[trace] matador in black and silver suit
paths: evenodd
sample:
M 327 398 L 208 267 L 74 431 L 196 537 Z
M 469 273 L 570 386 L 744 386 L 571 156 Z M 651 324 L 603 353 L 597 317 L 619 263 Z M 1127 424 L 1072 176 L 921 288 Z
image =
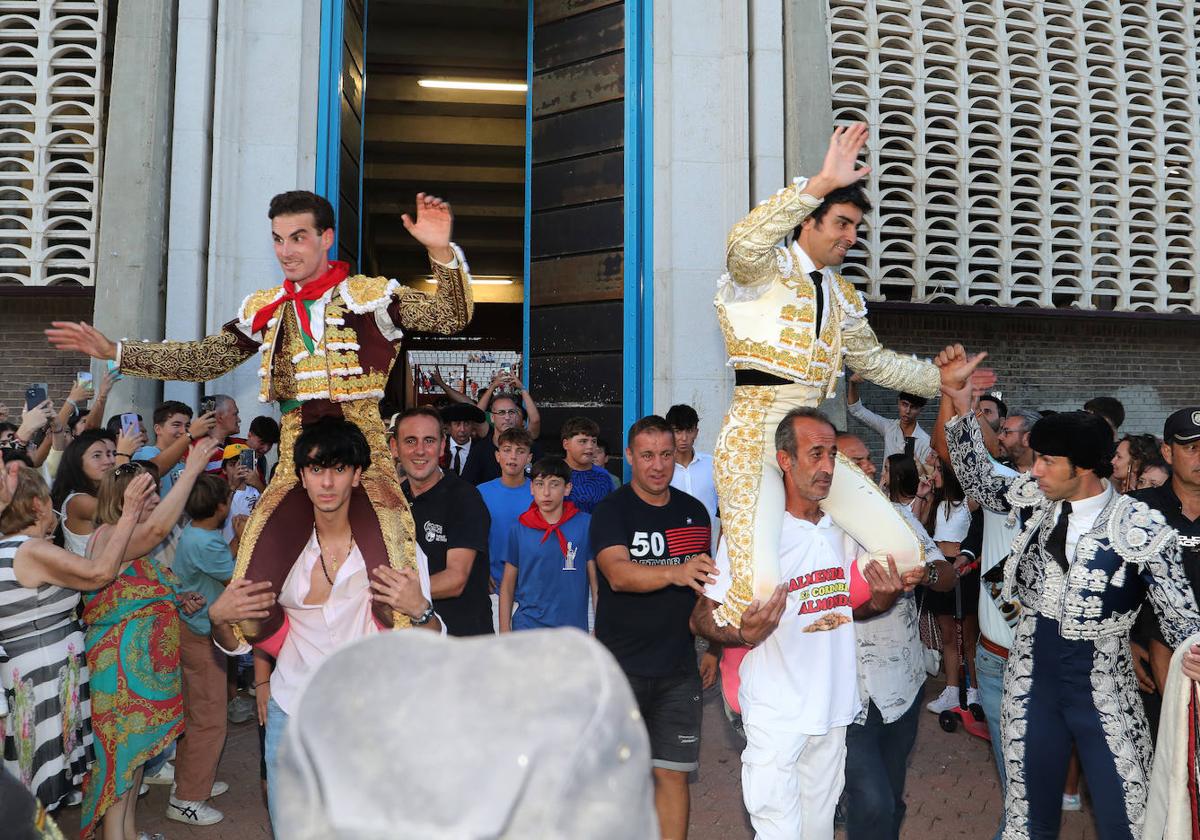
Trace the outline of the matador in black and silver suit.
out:
M 1029 443 L 1043 463 L 1068 458 L 1070 474 L 1093 470 L 1100 493 L 1087 498 L 1049 498 L 1044 465 L 1016 478 L 998 474 L 984 445 L 976 417 L 968 411 L 945 425 L 953 468 L 968 496 L 993 511 L 1007 512 L 1021 527 L 1005 566 L 1004 598 L 1020 600 L 1021 610 L 1005 672 L 1001 722 L 1004 760 L 1008 778 L 1004 840 L 1058 837 L 1061 816 L 1061 797 L 1072 744 L 1077 748 L 1091 795 L 1098 835 L 1103 840 L 1142 838 L 1153 748 L 1133 669 L 1129 638 L 1131 627 L 1146 601 L 1154 609 L 1168 643 L 1175 648 L 1200 629 L 1200 613 L 1181 564 L 1177 535 L 1158 512 L 1129 497 L 1117 494 L 1104 478 L 1111 472 L 1112 435 L 1104 420 L 1081 411 L 1046 416 L 1033 427 Z

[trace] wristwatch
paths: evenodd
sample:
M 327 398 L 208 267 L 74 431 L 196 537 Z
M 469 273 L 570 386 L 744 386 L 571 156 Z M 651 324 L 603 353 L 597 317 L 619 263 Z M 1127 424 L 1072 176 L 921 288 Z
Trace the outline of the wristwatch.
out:
M 415 618 L 410 617 L 411 621 L 414 626 L 422 626 L 428 623 L 434 616 L 435 612 L 432 604 L 430 603 L 429 605 L 419 617 Z
M 930 561 L 926 563 L 926 570 L 927 578 L 925 586 L 935 586 L 939 579 L 939 573 L 937 568 L 936 561 Z

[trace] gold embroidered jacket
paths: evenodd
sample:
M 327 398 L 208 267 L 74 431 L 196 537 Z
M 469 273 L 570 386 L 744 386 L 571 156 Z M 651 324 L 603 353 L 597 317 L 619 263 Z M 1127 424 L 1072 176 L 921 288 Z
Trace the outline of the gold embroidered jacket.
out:
M 304 346 L 292 305 L 281 307 L 257 337 L 250 331 L 254 313 L 283 294 L 282 286 L 256 292 L 244 299 L 236 319 L 227 323 L 219 333 L 194 342 L 121 342 L 118 359 L 122 373 L 165 380 L 208 381 L 234 369 L 257 351 L 260 355 L 260 401 L 337 402 L 381 398 L 404 329 L 450 335 L 465 328 L 474 314 L 468 267 L 458 246 L 453 246 L 458 265 L 450 267 L 431 261 L 438 283 L 435 295 L 428 295 L 383 277 L 350 276 L 333 288 L 312 306 L 313 351 Z
M 714 300 L 731 367 L 761 371 L 822 389 L 829 398 L 835 394 L 838 374 L 843 362 L 869 380 L 891 389 L 933 398 L 939 391 L 939 376 L 935 365 L 883 348 L 866 319 L 866 304 L 860 292 L 842 276 L 834 275 L 827 316 L 823 321 L 820 335 L 815 335 L 815 288 L 812 280 L 799 267 L 798 245 L 783 248 L 777 244 L 820 205 L 820 201 L 801 192 L 807 181 L 799 179 L 759 206 L 731 230 L 727 247 L 727 274 L 723 276 Z

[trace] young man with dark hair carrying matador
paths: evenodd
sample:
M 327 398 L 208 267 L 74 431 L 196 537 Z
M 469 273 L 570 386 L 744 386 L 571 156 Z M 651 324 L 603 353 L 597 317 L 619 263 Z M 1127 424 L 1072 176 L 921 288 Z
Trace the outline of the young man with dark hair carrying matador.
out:
M 378 408 L 404 330 L 450 334 L 464 330 L 474 310 L 464 254 L 450 240 L 453 219 L 448 202 L 422 193 L 416 194 L 416 216 L 402 215 L 403 226 L 427 251 L 438 292 L 430 296 L 386 278 L 350 274 L 348 263 L 328 260 L 335 240 L 333 208 L 325 198 L 303 190 L 274 196 L 269 213 L 276 256 L 284 275 L 283 284 L 248 295 L 236 316 L 219 333 L 192 342 L 114 342 L 86 323 L 55 322 L 46 334 L 57 348 L 115 360 L 123 374 L 168 380 L 209 381 L 232 370 L 257 353 L 260 357 L 260 402 L 278 401 L 282 416 L 278 471 L 245 527 L 233 580 L 270 581 L 276 594 L 309 536 L 313 510 L 298 480 L 292 458 L 293 445 L 302 428 L 324 417 L 342 417 L 360 427 L 369 442 L 372 466 L 351 496 L 351 519 L 369 571 L 379 566 L 415 569 L 415 539 L 413 521 L 394 470 Z M 264 621 L 243 623 L 239 631 L 256 644 L 281 631 L 284 613 L 274 605 Z M 407 624 L 403 615 L 380 608 L 378 618 L 386 624 Z

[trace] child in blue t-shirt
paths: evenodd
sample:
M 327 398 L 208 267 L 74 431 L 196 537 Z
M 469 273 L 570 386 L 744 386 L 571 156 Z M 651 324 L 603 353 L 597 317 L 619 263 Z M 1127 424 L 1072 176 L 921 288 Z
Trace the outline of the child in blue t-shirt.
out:
M 192 521 L 182 531 L 172 564 L 181 591 L 196 591 L 206 599 L 206 606 L 192 615 L 181 614 L 180 653 L 187 737 L 181 740 L 176 752 L 175 769 L 177 786 L 169 797 L 168 816 L 186 821 L 187 814 L 215 809 L 203 804 L 210 796 L 220 756 L 225 742 L 227 699 L 225 658 L 212 645 L 208 608 L 222 593 L 234 570 L 235 554 L 246 516 L 236 523 L 234 544 L 226 543 L 221 528 L 229 509 L 230 489 L 225 480 L 211 473 L 199 476 L 184 509 Z
M 513 427 L 500 433 L 496 442 L 497 448 L 495 456 L 501 470 L 501 477 L 480 484 L 477 488 L 491 516 L 488 559 L 490 564 L 491 591 L 498 594 L 500 582 L 503 576 L 509 533 L 521 514 L 528 510 L 532 501 L 530 481 L 526 474 L 530 461 L 533 441 L 529 432 L 521 427 Z
M 499 632 L 534 628 L 572 626 L 587 632 L 589 595 L 595 600 L 596 574 L 588 537 L 590 517 L 564 498 L 571 492 L 571 470 L 561 458 L 550 457 L 539 460 L 532 468 L 531 483 L 533 502 L 510 531 L 499 600 Z M 514 599 L 518 605 L 514 615 Z

